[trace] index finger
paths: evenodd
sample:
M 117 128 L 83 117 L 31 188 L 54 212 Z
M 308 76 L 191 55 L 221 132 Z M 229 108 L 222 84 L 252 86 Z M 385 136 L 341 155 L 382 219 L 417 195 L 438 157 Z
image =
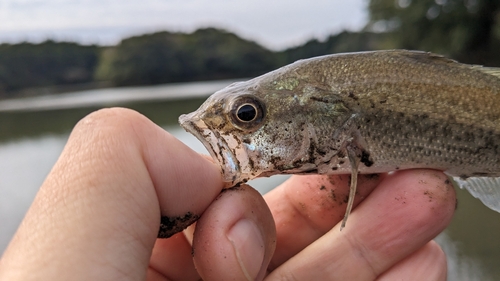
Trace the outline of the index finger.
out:
M 220 192 L 223 185 L 219 170 L 216 166 L 193 151 L 143 116 L 131 110 L 115 108 L 97 111 L 84 118 L 74 129 L 59 159 L 48 176 L 10 245 L 2 257 L 0 275 L 16 276 L 23 280 L 32 275 L 44 280 L 70 280 L 76 277 L 87 280 L 101 279 L 105 276 L 110 279 L 121 279 L 124 275 L 132 279 L 144 279 L 158 231 L 161 216 L 175 219 L 200 215 Z
M 314 224 L 304 223 L 293 232 L 283 230 L 290 227 L 277 225 L 278 238 L 277 249 L 279 260 L 274 260 L 274 266 L 279 266 L 278 273 L 294 272 L 294 276 L 299 279 L 300 273 L 294 270 L 299 267 L 309 274 L 306 279 L 315 279 L 310 274 L 321 273 L 320 266 L 326 262 L 332 266 L 327 267 L 329 272 L 335 271 L 337 278 L 342 273 L 347 281 L 354 277 L 367 276 L 376 276 L 421 247 L 443 230 L 450 221 L 454 211 L 456 202 L 454 190 L 448 179 L 442 172 L 431 170 L 407 170 L 385 176 L 371 193 L 352 213 L 344 230 L 340 231 L 337 224 L 332 230 L 325 229 L 334 225 L 342 219 L 338 212 L 319 207 L 316 212 L 294 215 L 303 221 L 314 221 Z M 289 213 L 276 211 L 277 206 L 292 204 L 301 207 L 297 202 L 308 198 L 295 196 L 305 186 L 295 180 L 286 187 L 290 189 L 282 201 L 272 196 L 268 202 L 277 222 L 287 219 L 292 225 L 296 219 L 290 217 Z M 302 232 L 311 232 L 311 228 L 315 228 L 319 239 L 304 240 Z M 303 246 L 294 253 L 289 253 L 287 247 L 293 247 L 286 241 L 292 241 Z M 311 194 L 310 198 L 318 198 Z M 286 239 L 279 240 L 280 236 Z M 291 259 L 284 263 L 286 258 Z
M 343 217 L 346 209 L 349 192 L 350 175 L 301 175 L 292 177 L 281 185 L 268 193 L 264 196 L 270 208 L 276 223 L 277 231 L 277 247 L 270 267 L 270 271 L 280 265 L 293 256 L 334 227 Z M 358 175 L 358 185 L 354 204 L 355 208 L 363 199 L 367 197 L 380 182 L 385 175 Z M 349 219 L 347 225 L 351 224 Z

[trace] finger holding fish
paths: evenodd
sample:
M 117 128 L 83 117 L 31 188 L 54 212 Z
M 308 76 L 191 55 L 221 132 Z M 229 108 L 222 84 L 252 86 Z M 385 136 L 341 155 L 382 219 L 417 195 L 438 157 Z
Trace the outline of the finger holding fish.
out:
M 192 246 L 192 256 L 197 270 L 203 280 L 262 280 L 265 276 L 267 267 L 273 255 L 277 239 L 273 218 L 262 196 L 254 189 L 247 185 L 227 189 L 221 193 L 205 211 L 196 225 L 194 232 Z
M 277 224 L 278 241 L 274 258 L 271 262 L 272 271 L 267 280 L 283 279 L 306 280 L 375 280 L 379 275 L 397 276 L 397 273 L 388 274 L 393 269 L 400 270 L 408 265 L 430 274 L 435 271 L 436 280 L 443 276 L 442 268 L 443 253 L 432 246 L 426 246 L 428 242 L 444 229 L 450 221 L 455 209 L 456 200 L 454 190 L 448 178 L 442 172 L 431 170 L 407 170 L 388 175 L 380 179 L 372 179 L 365 182 L 360 181 L 359 198 L 369 193 L 361 202 L 357 202 L 350 217 L 348 227 L 339 232 L 342 210 L 330 210 L 313 204 L 325 199 L 325 194 L 318 192 L 299 177 L 295 177 L 266 197 Z M 419 267 L 415 264 L 409 265 L 407 259 L 421 248 L 428 259 L 436 259 L 442 262 L 425 267 Z M 330 185 L 325 188 L 333 188 L 344 195 L 348 193 L 348 185 L 341 177 L 334 180 L 339 191 Z M 299 215 L 297 209 L 307 208 L 308 213 Z M 299 243 L 301 249 L 288 250 Z M 288 210 L 283 211 L 283 205 L 289 205 Z M 321 179 L 317 188 L 321 191 Z M 425 261 L 417 256 L 416 260 Z
M 447 260 L 444 252 L 436 242 L 431 241 L 417 251 L 399 262 L 381 275 L 377 277 L 376 281 L 409 280 L 417 280 L 441 281 L 452 280 L 448 279 L 447 264 Z
M 348 199 L 350 175 L 302 175 L 292 177 L 281 185 L 267 193 L 264 197 L 272 212 L 277 227 L 277 249 L 270 265 L 271 270 L 277 267 L 333 228 L 343 218 L 346 208 Z M 380 182 L 385 175 L 361 175 L 354 205 L 356 206 L 367 197 Z

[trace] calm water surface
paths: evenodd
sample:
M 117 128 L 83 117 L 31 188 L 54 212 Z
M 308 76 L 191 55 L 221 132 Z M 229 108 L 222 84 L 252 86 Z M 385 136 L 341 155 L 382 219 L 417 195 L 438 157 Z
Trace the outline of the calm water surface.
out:
M 207 92 L 200 91 L 200 83 L 177 85 L 185 93 L 192 87 L 192 94 L 190 99 L 179 99 L 170 86 L 161 86 L 126 89 L 106 89 L 107 98 L 99 98 L 95 92 L 73 94 L 68 96 L 50 97 L 57 104 L 66 104 L 55 109 L 37 107 L 33 101 L 24 102 L 24 107 L 17 102 L 17 110 L 2 111 L 2 106 L 9 107 L 0 102 L 0 254 L 4 250 L 30 205 L 39 187 L 62 151 L 70 131 L 77 121 L 89 113 L 102 107 L 103 102 L 98 99 L 104 100 L 106 106 L 117 105 L 132 108 L 142 113 L 197 151 L 206 153 L 204 147 L 192 136 L 184 132 L 177 124 L 177 119 L 180 114 L 194 111 L 206 97 L 200 97 L 213 92 L 213 87 L 223 87 L 229 81 L 225 81 L 207 87 Z M 457 190 L 459 198 L 458 209 L 451 225 L 437 239 L 447 254 L 449 261 L 449 280 L 500 280 L 500 214 L 491 211 L 463 190 Z M 269 179 L 260 179 L 250 183 L 263 194 L 287 178 L 282 176 L 276 176 Z M 125 99 L 115 98 L 126 91 Z M 75 102 L 71 103 L 71 96 L 75 96 Z M 85 104 L 78 104 L 79 100 L 85 100 Z M 98 98 L 90 98 L 91 94 Z M 110 101 L 109 96 L 115 97 Z

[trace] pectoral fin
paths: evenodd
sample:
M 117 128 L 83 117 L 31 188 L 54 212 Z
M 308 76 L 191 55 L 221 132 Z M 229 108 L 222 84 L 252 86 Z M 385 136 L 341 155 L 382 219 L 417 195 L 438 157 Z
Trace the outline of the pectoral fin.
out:
M 460 188 L 464 188 L 476 198 L 482 201 L 487 207 L 500 213 L 500 177 L 472 177 L 465 179 L 458 177 L 453 177 L 453 178 Z
M 352 209 L 355 197 L 356 190 L 357 186 L 358 168 L 360 163 L 359 148 L 348 145 L 346 149 L 348 157 L 351 167 L 351 177 L 350 188 L 347 207 L 342 223 L 340 229 L 341 231 L 345 227 L 348 217 Z

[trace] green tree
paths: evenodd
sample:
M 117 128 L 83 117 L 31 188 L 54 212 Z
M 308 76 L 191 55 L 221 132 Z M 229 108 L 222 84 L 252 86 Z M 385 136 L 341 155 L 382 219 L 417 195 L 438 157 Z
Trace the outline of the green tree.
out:
M 190 34 L 180 33 L 161 32 L 125 39 L 118 46 L 103 50 L 99 66 L 96 75 L 96 79 L 113 81 L 118 86 L 128 85 L 149 84 L 210 79 L 216 79 L 231 78 L 257 75 L 272 69 L 275 65 L 273 53 L 253 42 L 245 40 L 229 32 L 212 28 L 198 30 Z
M 270 70 L 276 67 L 275 54 L 254 42 L 243 39 L 232 33 L 226 31 L 213 28 L 200 29 L 189 35 L 190 43 L 187 45 L 195 48 L 191 48 L 193 54 L 199 60 L 199 64 L 202 68 L 203 75 L 211 79 L 218 78 L 252 76 L 257 75 Z
M 13 44 L 4 44 L 0 45 L 0 94 L 7 95 L 23 88 L 73 84 L 78 83 L 84 83 L 92 81 L 94 70 L 97 64 L 98 52 L 96 46 L 84 46 L 73 43 L 48 41 L 38 44 L 27 43 Z
M 370 20 L 368 25 L 368 29 L 385 32 L 391 32 L 395 45 L 401 48 L 427 50 L 447 55 L 458 59 L 464 62 L 488 65 L 500 65 L 500 1 L 496 0 L 370 0 L 368 7 Z
M 311 40 L 303 45 L 296 47 L 287 49 L 281 52 L 281 59 L 284 65 L 295 61 L 301 59 L 330 54 L 346 52 L 366 51 L 380 49 L 394 48 L 394 46 L 387 43 L 388 34 L 384 33 L 364 32 L 352 32 L 344 31 L 338 34 L 329 36 L 326 40 L 322 42 L 316 39 Z
M 136 85 L 155 84 L 168 82 L 179 81 L 188 74 L 192 67 L 188 53 L 183 47 L 183 34 L 163 32 L 153 34 L 134 37 L 123 40 L 118 46 L 110 48 L 104 49 L 101 55 L 99 65 L 96 74 L 96 78 L 102 80 L 112 80 L 117 86 L 132 85 Z

